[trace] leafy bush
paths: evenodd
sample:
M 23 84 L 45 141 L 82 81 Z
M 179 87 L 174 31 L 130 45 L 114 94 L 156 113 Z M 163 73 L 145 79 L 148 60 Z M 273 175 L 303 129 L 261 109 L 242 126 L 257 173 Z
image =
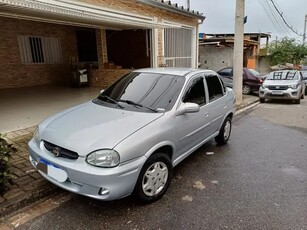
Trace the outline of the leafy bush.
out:
M 9 160 L 14 152 L 17 152 L 17 149 L 15 148 L 5 140 L 3 135 L 0 134 L 0 196 L 1 194 L 2 196 L 7 189 L 7 187 L 10 183 L 12 186 L 13 182 L 13 176 L 10 171 L 10 167 Z

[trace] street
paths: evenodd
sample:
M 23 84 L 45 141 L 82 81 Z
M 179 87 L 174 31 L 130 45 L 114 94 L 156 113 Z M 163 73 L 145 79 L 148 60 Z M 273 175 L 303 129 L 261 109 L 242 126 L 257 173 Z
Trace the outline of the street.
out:
M 19 224 L 15 221 L 15 225 L 19 230 L 28 229 L 307 229 L 307 187 L 306 183 L 307 173 L 307 98 L 297 105 L 281 101 L 261 104 L 249 112 L 243 113 L 234 118 L 232 134 L 229 143 L 225 146 L 217 146 L 213 140 L 198 150 L 175 168 L 174 175 L 170 188 L 162 199 L 152 204 L 142 205 L 130 197 L 121 200 L 110 202 L 102 202 L 78 195 L 74 195 L 61 205 L 24 223 Z

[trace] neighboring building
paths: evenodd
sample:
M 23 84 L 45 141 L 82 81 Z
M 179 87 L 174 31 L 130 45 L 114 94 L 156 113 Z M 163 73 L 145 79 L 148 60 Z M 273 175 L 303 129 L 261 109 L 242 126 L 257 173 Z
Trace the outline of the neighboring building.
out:
M 198 25 L 206 18 L 201 14 L 162 0 L 66 0 L 0 0 L 0 88 L 12 88 L 51 84 L 58 84 L 69 85 L 71 71 L 77 68 L 89 68 L 89 83 L 93 86 L 106 87 L 118 77 L 136 68 L 166 66 L 196 67 L 198 59 Z
M 212 69 L 216 71 L 223 68 L 233 66 L 233 58 L 234 38 L 234 34 L 201 34 L 199 37 L 199 60 L 201 68 L 207 68 Z M 267 46 L 270 35 L 263 33 L 244 33 L 244 47 L 243 62 L 243 66 L 254 69 L 260 69 L 259 63 L 260 65 L 259 59 L 261 39 L 264 38 L 266 39 L 266 44 Z

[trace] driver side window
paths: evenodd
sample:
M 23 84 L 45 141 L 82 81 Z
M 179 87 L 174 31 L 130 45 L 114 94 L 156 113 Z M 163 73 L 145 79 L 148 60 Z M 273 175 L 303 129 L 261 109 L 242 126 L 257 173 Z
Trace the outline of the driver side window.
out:
M 201 106 L 205 104 L 206 102 L 205 94 L 204 81 L 203 77 L 199 77 L 199 78 L 194 79 L 190 85 L 183 99 L 183 102 L 188 102 L 195 103 Z

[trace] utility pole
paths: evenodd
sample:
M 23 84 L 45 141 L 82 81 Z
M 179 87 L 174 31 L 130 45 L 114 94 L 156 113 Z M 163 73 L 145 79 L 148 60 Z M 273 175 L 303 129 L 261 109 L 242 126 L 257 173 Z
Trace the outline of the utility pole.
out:
M 186 2 L 187 5 L 187 9 L 190 9 L 190 0 L 187 0 L 187 4 Z
M 303 39 L 303 45 L 305 42 L 306 36 L 306 32 L 307 18 L 307 13 L 305 16 L 304 28 Z
M 236 0 L 235 24 L 235 34 L 234 47 L 233 78 L 233 87 L 234 93 L 236 97 L 236 104 L 239 105 L 242 103 L 242 95 L 243 73 L 243 57 L 244 35 L 244 16 L 245 0 Z

